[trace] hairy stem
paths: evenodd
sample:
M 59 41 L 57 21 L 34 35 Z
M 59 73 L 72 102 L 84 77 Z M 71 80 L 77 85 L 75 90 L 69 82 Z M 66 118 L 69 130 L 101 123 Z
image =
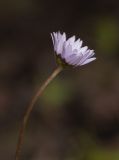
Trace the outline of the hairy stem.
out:
M 33 97 L 31 101 L 29 106 L 28 106 L 24 115 L 23 120 L 21 124 L 19 134 L 18 141 L 16 149 L 15 160 L 19 160 L 20 159 L 20 155 L 23 142 L 24 136 L 24 134 L 26 127 L 30 114 L 32 111 L 35 103 L 39 97 L 51 81 L 61 72 L 62 68 L 62 67 L 59 66 L 59 67 L 54 70 L 54 71 L 42 85 L 38 90 L 34 96 Z

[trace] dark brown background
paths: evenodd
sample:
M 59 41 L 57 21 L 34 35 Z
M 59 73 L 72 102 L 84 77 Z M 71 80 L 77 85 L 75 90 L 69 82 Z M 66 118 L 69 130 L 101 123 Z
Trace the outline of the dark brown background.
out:
M 0 3 L 0 160 L 10 160 L 14 159 L 15 150 L 17 139 L 19 124 L 22 118 L 25 109 L 37 88 L 48 76 L 56 66 L 53 53 L 53 48 L 50 33 L 54 31 L 65 31 L 68 37 L 74 35 L 81 38 L 84 42 L 84 44 L 95 50 L 97 59 L 95 62 L 75 69 L 69 69 L 65 70 L 55 79 L 42 96 L 37 103 L 33 111 L 28 125 L 21 159 L 38 160 L 110 160 L 119 160 L 119 0 L 79 0 L 75 1 L 37 0 L 1 0 Z

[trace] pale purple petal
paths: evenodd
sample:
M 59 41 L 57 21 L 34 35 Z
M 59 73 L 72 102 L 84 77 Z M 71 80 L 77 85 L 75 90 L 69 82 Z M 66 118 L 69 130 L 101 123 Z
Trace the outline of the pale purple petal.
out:
M 84 48 L 83 46 L 80 50 L 81 53 L 84 54 L 85 54 L 86 50 L 87 52 L 88 47 L 86 45 Z
M 71 60 L 71 63 L 69 63 L 75 66 L 77 66 L 81 59 L 83 55 L 77 56 L 76 54 L 75 59 Z
M 70 44 L 66 47 L 65 48 L 65 43 L 63 47 L 62 57 L 66 59 L 69 55 L 72 55 L 72 46 Z
M 79 38 L 78 40 L 74 42 L 73 49 L 79 49 L 80 47 L 81 42 Z
M 70 37 L 67 41 L 67 43 L 73 45 L 75 40 L 75 36 Z
M 67 34 L 63 33 L 62 38 L 65 43 L 66 40 L 66 35 Z
M 88 47 L 86 46 L 82 47 L 82 43 L 84 42 L 79 39 L 76 40 L 75 36 L 73 36 L 66 40 L 66 36 L 65 31 L 62 35 L 60 32 L 59 30 L 59 32 L 55 32 L 51 33 L 52 41 L 53 41 L 54 49 L 57 55 L 59 55 L 60 54 L 62 59 L 64 59 L 66 63 L 70 65 L 76 66 L 80 65 L 79 66 L 89 63 L 97 58 L 93 57 L 95 53 L 94 52 L 93 50 L 88 49 Z M 92 57 L 94 58 L 91 58 Z
M 83 56 L 80 62 L 80 65 L 86 61 L 84 60 L 86 60 L 93 56 L 94 55 L 94 51 L 92 50 L 86 50 L 88 51 L 84 54 L 83 55 Z
M 88 59 L 84 62 L 80 65 L 83 65 L 87 64 L 95 60 L 97 58 L 94 57 L 89 59 Z
M 60 41 L 60 40 L 62 37 L 61 33 L 59 32 L 58 31 L 57 36 L 58 41 Z
M 62 39 L 61 39 L 58 44 L 57 47 L 57 54 L 61 54 L 63 49 L 63 43 Z
M 55 42 L 54 36 L 51 32 L 51 36 L 53 43 L 53 47 Z
M 73 64 L 71 63 L 77 59 L 77 58 L 75 54 L 73 54 L 71 55 L 66 58 L 66 62 L 70 64 Z

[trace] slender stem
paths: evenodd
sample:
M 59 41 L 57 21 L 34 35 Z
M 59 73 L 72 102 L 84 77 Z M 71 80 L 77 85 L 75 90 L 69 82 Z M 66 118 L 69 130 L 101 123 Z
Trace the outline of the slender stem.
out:
M 50 82 L 61 72 L 62 68 L 63 67 L 59 67 L 54 70 L 54 71 L 42 85 L 38 90 L 34 96 L 33 97 L 30 103 L 30 104 L 26 110 L 25 114 L 24 115 L 23 120 L 21 124 L 19 134 L 18 141 L 16 149 L 15 160 L 19 160 L 22 146 L 24 137 L 24 133 L 26 128 L 27 122 L 29 118 L 31 112 L 33 108 L 35 103 L 39 97 L 45 89 Z

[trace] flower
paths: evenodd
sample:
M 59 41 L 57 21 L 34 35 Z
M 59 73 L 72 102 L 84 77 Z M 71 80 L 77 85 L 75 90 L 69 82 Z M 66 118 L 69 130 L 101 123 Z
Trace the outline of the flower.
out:
M 94 54 L 94 50 L 89 50 L 87 46 L 83 47 L 82 46 L 83 41 L 79 39 L 76 40 L 75 36 L 73 36 L 68 39 L 66 39 L 66 35 L 65 33 L 61 34 L 60 32 L 53 32 L 52 34 L 51 32 L 52 42 L 53 40 L 54 51 L 56 52 L 56 56 L 59 64 L 60 63 L 62 65 L 70 65 L 75 67 L 77 66 L 81 66 L 89 63 L 95 60 L 96 58 L 97 57 L 93 57 L 95 53 Z

